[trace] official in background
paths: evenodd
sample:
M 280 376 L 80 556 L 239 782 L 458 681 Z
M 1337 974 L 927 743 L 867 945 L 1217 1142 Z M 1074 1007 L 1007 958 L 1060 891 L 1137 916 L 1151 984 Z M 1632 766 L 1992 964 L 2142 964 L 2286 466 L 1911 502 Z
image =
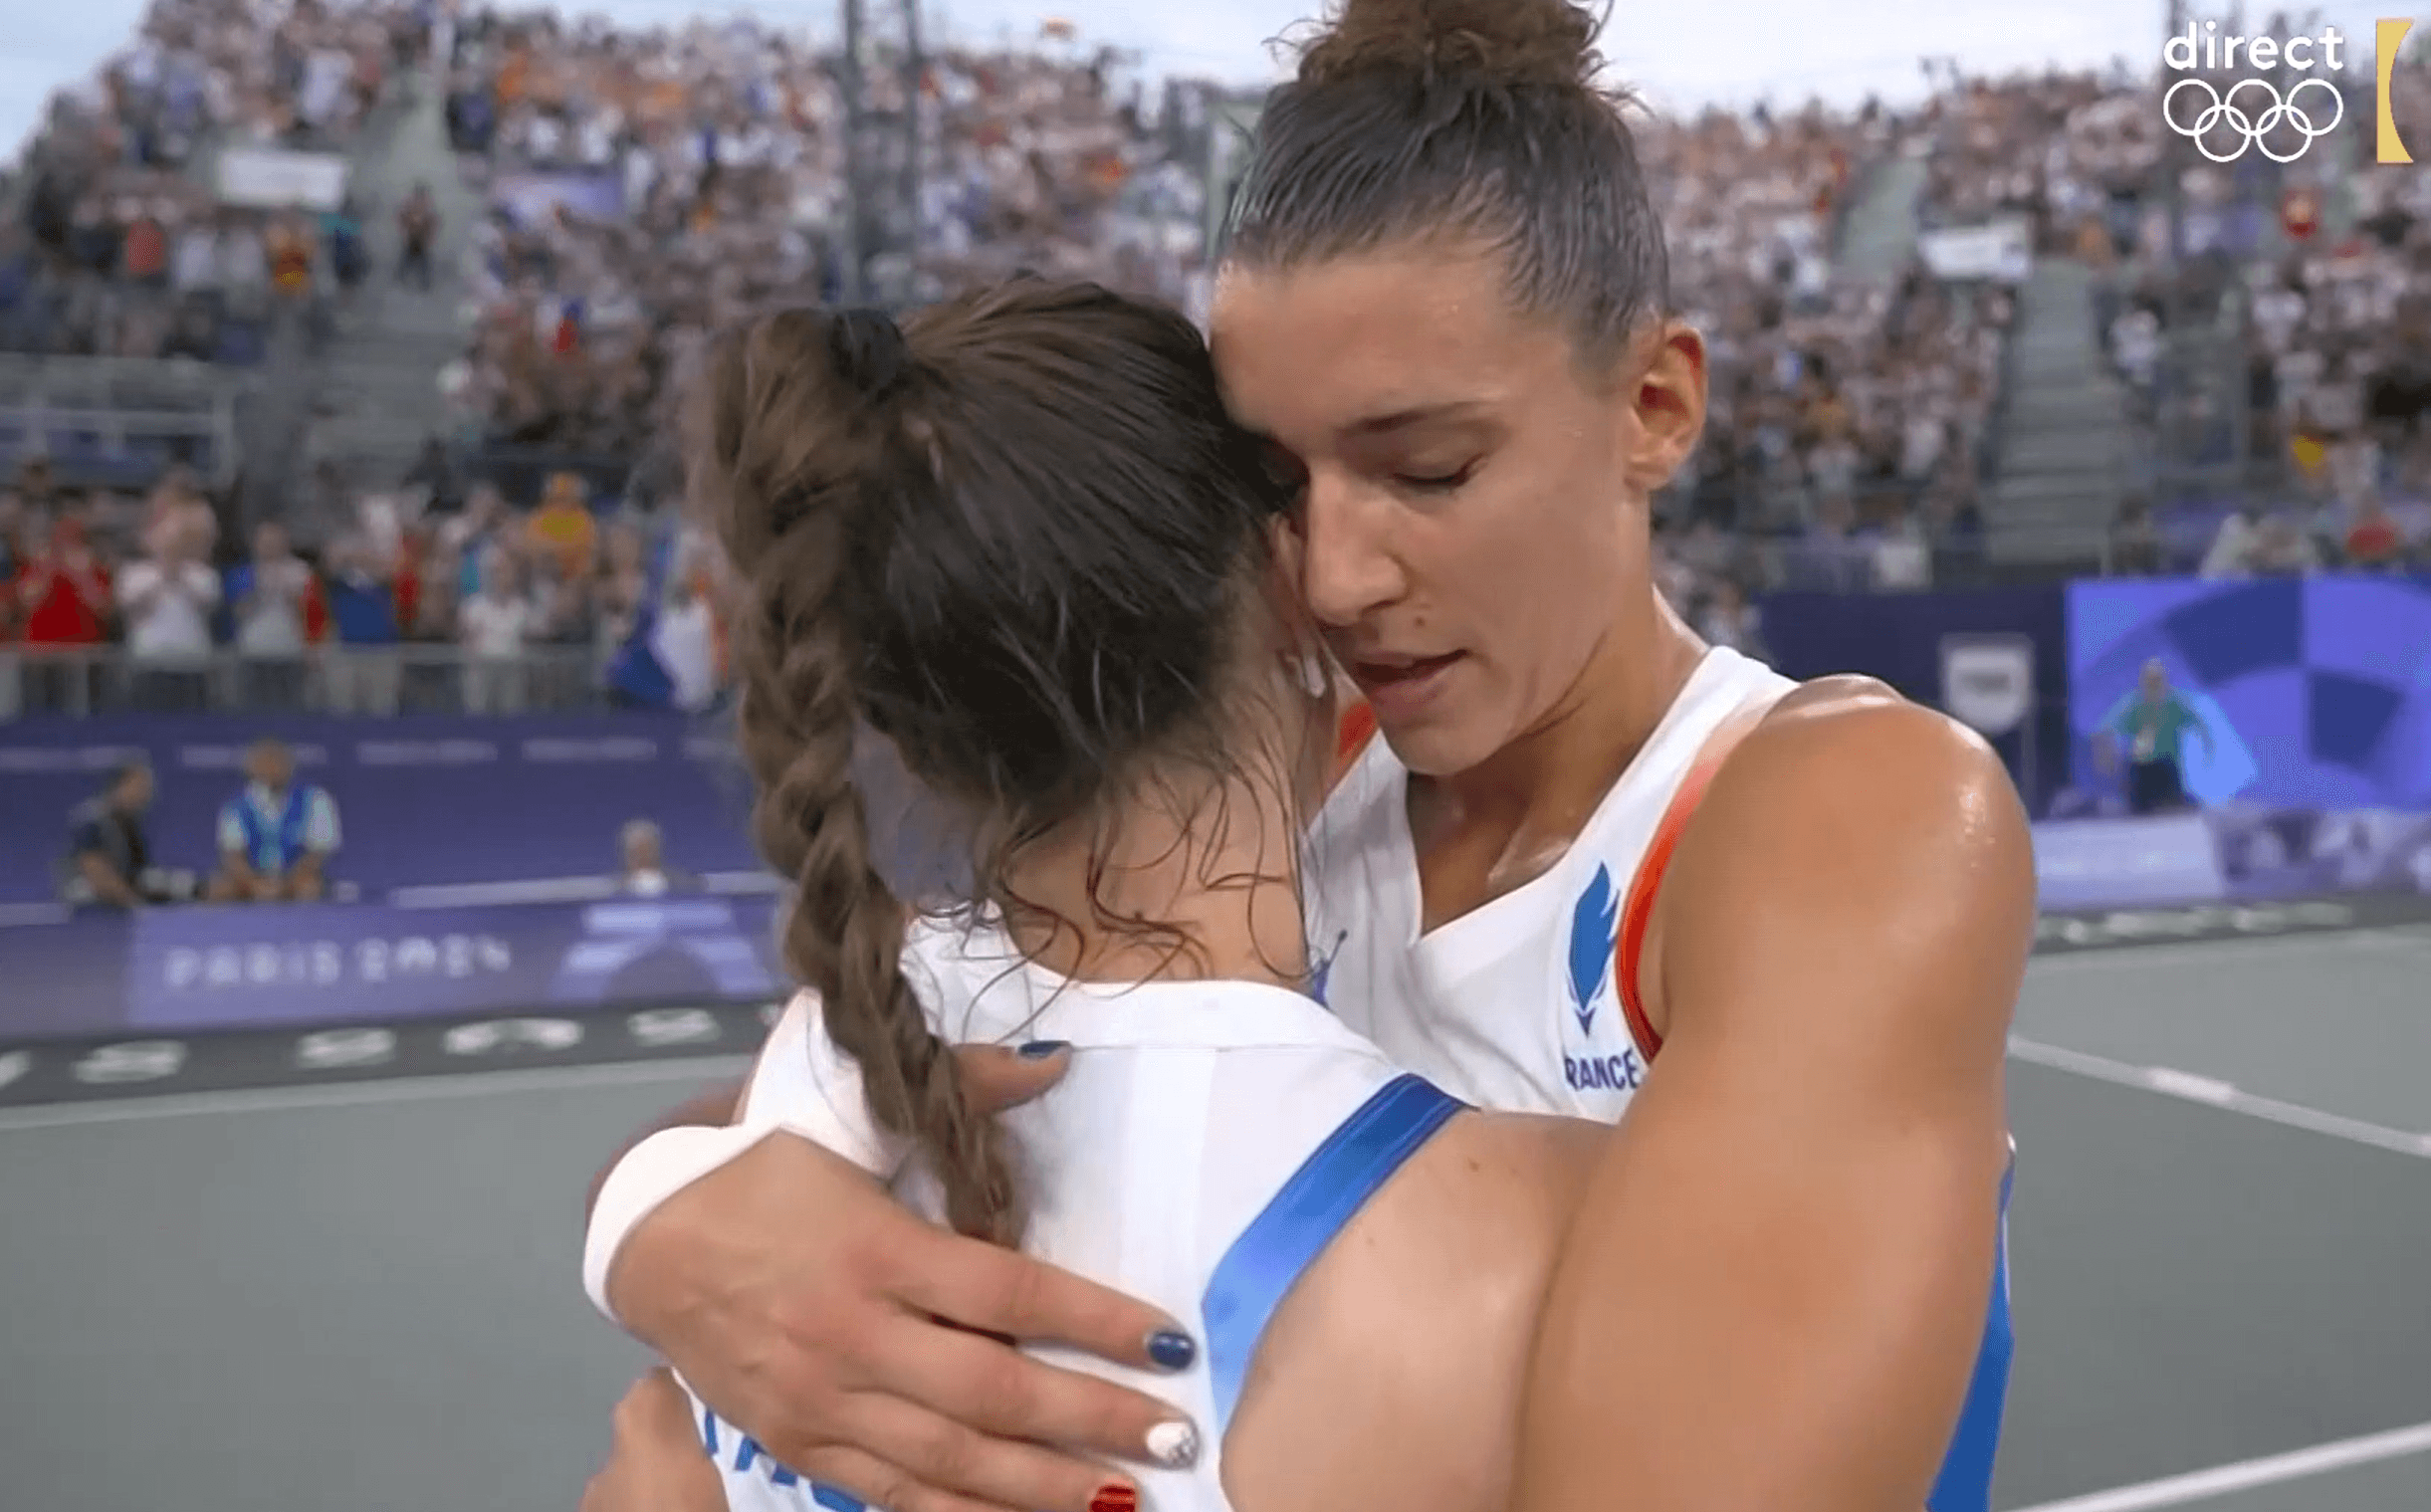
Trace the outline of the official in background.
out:
M 2113 744 L 2104 751 L 2104 764 L 2116 762 L 2116 745 L 2124 745 L 2127 753 L 2126 788 L 2129 811 L 2138 816 L 2177 812 L 2193 806 L 2184 784 L 2182 764 L 2183 738 L 2190 731 L 2201 737 L 2207 756 L 2216 752 L 2215 738 L 2200 715 L 2169 685 L 2165 667 L 2157 658 L 2143 665 L 2137 690 L 2120 701 L 2100 729 Z
M 619 841 L 621 861 L 617 890 L 625 896 L 647 898 L 705 891 L 705 882 L 697 876 L 666 867 L 663 856 L 663 837 L 659 826 L 648 820 L 634 819 L 621 828 Z
M 336 804 L 324 788 L 296 782 L 293 756 L 280 742 L 265 739 L 251 747 L 246 759 L 247 787 L 221 808 L 218 825 L 221 868 L 208 891 L 213 902 L 319 901 L 327 892 L 327 861 L 338 851 L 341 838 Z
M 151 867 L 148 839 L 143 820 L 156 791 L 151 769 L 138 760 L 115 767 L 105 791 L 70 811 L 71 842 L 62 880 L 63 900 L 71 906 L 129 910 L 151 904 L 177 901 L 173 879 Z

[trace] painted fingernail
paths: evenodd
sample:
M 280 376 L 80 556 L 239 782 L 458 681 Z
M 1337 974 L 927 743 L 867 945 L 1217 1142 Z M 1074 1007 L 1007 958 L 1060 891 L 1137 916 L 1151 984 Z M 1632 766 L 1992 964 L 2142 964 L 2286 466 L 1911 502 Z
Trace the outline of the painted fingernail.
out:
M 1194 1340 L 1185 1333 L 1169 1329 L 1151 1333 L 1146 1342 L 1146 1352 L 1153 1363 L 1162 1369 L 1177 1372 L 1189 1369 L 1195 1363 L 1197 1348 Z
M 1138 1495 L 1136 1489 L 1128 1485 L 1110 1484 L 1099 1489 L 1093 1496 L 1089 1504 L 1089 1512 L 1136 1512 L 1138 1505 Z
M 1159 1423 L 1148 1431 L 1145 1442 L 1150 1459 L 1165 1468 L 1174 1470 L 1187 1469 L 1195 1463 L 1200 1448 L 1198 1431 L 1191 1421 L 1177 1419 Z
M 1016 1054 L 1021 1058 L 1034 1061 L 1051 1058 L 1069 1048 L 1068 1041 L 1039 1040 L 1025 1043 L 1018 1047 Z

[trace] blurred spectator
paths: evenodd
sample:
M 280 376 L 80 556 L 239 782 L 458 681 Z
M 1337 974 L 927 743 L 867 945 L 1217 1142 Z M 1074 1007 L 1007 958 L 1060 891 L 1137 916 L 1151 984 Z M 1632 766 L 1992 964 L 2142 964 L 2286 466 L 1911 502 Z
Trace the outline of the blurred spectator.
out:
M 217 829 L 221 864 L 207 895 L 215 902 L 305 902 L 321 900 L 328 887 L 327 867 L 342 844 L 338 812 L 333 799 L 318 785 L 297 782 L 293 755 L 275 739 L 255 743 L 246 756 L 247 786 L 221 808 Z
M 418 182 L 396 212 L 401 250 L 396 276 L 399 283 L 410 283 L 426 292 L 433 286 L 432 257 L 440 227 L 440 223 L 430 185 Z
M 2262 510 L 2250 503 L 2241 506 L 2222 521 L 2215 537 L 2200 565 L 2200 575 L 2207 578 L 2227 578 L 2251 575 L 2259 569 L 2258 554 L 2261 542 Z
M 459 611 L 459 640 L 466 657 L 463 673 L 464 710 L 473 714 L 508 714 L 521 712 L 526 700 L 526 669 L 522 659 L 533 629 L 533 604 L 520 590 L 514 558 L 505 546 L 492 546 L 481 557 L 478 590 L 464 601 Z
M 303 704 L 307 604 L 316 587 L 312 569 L 293 552 L 285 530 L 277 524 L 264 524 L 256 530 L 253 560 L 229 569 L 225 589 L 235 623 L 234 644 L 242 659 L 246 703 L 256 707 L 295 708 Z
M 51 528 L 48 541 L 30 556 L 18 573 L 14 597 L 28 648 L 74 653 L 100 646 L 105 639 L 112 606 L 112 575 L 92 547 L 83 521 L 72 517 L 59 519 Z M 84 706 L 91 697 L 90 668 L 69 661 L 50 666 L 38 660 L 28 670 L 29 703 L 37 708 L 70 709 Z M 84 698 L 76 697 L 78 684 L 83 684 Z
M 2162 541 L 2148 502 L 2139 497 L 2122 502 L 2118 518 L 2112 529 L 2110 570 L 2116 575 L 2156 575 L 2163 570 Z
M 222 600 L 222 580 L 200 558 L 192 529 L 173 526 L 152 531 L 149 555 L 126 566 L 118 581 L 118 599 L 127 629 L 127 649 L 133 668 L 133 699 L 138 707 L 156 711 L 197 711 L 207 703 L 207 660 L 212 646 L 210 619 Z
M 146 500 L 141 531 L 142 543 L 146 549 L 154 549 L 153 533 L 165 531 L 182 532 L 189 543 L 191 552 L 200 559 L 210 559 L 219 541 L 219 522 L 208 501 L 197 487 L 189 470 L 176 466 L 161 477 Z
M 167 878 L 154 870 L 143 820 L 155 793 L 151 768 L 137 761 L 117 766 L 104 792 L 73 809 L 69 817 L 70 845 L 62 882 L 63 899 L 72 907 L 98 906 L 126 910 L 172 900 Z
M 428 496 L 424 513 L 431 515 L 453 515 L 462 509 L 464 504 L 461 483 L 444 441 L 434 436 L 427 439 L 417 461 L 401 480 L 403 487 L 425 489 Z
M 566 579 L 587 577 L 598 548 L 597 522 L 585 502 L 585 486 L 578 475 L 561 471 L 548 478 L 540 508 L 529 518 L 526 535 L 534 553 L 547 553 Z
M 1738 582 L 1727 576 L 1712 583 L 1703 610 L 1696 622 L 1697 631 L 1709 644 L 1728 647 L 1761 661 L 1769 661 L 1769 654 L 1762 637 L 1760 611 L 1747 600 Z
M 625 824 L 619 834 L 620 868 L 617 883 L 619 891 L 629 896 L 647 898 L 701 891 L 704 886 L 701 878 L 666 867 L 663 854 L 663 836 L 657 823 L 637 818 Z
M 2253 570 L 2258 574 L 2285 576 L 2304 575 L 2318 570 L 2321 566 L 2320 552 L 2312 536 L 2284 517 L 2270 517 L 2262 522 L 2250 555 Z
M 381 570 L 379 553 L 359 537 L 338 542 L 330 552 L 329 602 L 336 643 L 324 656 L 324 678 L 330 712 L 342 715 L 357 713 L 379 716 L 392 715 L 398 707 L 400 672 L 398 653 L 399 617 L 393 574 Z
M 2368 569 L 2388 569 L 2403 566 L 2405 542 L 2400 527 L 2382 502 L 2375 498 L 2364 505 L 2345 537 L 2343 550 L 2349 563 Z

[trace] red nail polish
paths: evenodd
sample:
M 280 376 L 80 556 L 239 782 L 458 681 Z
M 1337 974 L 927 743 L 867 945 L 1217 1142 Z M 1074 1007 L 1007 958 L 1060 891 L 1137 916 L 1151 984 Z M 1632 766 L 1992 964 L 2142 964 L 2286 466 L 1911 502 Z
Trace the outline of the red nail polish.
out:
M 1089 1505 L 1089 1512 L 1136 1512 L 1138 1504 L 1137 1490 L 1129 1485 L 1113 1484 L 1102 1487 L 1095 1493 Z

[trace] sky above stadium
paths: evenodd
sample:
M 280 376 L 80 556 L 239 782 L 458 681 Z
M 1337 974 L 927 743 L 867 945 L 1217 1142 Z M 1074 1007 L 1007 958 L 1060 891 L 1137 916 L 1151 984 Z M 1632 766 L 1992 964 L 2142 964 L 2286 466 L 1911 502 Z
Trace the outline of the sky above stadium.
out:
M 1921 95 L 1920 56 L 1952 57 L 1968 72 L 1998 74 L 2050 64 L 2098 67 L 2122 56 L 2141 70 L 2157 66 L 2167 0 L 1687 0 L 1660 7 L 1617 0 L 1604 45 L 1616 73 L 1667 109 L 1709 104 L 1794 103 L 1810 96 L 1852 105 L 1875 93 L 1894 102 Z M 1084 36 L 1134 50 L 1148 71 L 1262 83 L 1277 73 L 1266 43 L 1312 11 L 1317 0 L 926 0 L 924 16 L 949 39 L 978 43 L 1033 38 L 1047 16 L 1071 20 Z M 0 53 L 0 149 L 12 157 L 53 91 L 89 72 L 130 36 L 144 0 L 86 0 L 78 5 L 14 5 Z M 590 0 L 563 8 L 639 24 L 747 12 L 776 24 L 830 32 L 837 12 L 835 0 L 758 0 L 713 4 L 692 0 Z M 2368 51 L 2374 16 L 2422 13 L 2423 0 L 2327 0 L 2315 8 Z M 2247 9 L 2259 17 L 2282 8 L 2259 0 Z M 2193 8 L 2218 15 L 2227 8 L 2200 0 Z

